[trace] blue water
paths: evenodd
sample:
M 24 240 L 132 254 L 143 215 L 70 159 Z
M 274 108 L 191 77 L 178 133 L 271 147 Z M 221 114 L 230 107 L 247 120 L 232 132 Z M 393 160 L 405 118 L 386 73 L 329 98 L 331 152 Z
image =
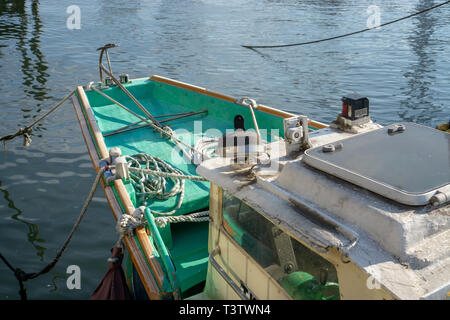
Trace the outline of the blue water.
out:
M 347 93 L 355 91 L 370 97 L 372 119 L 382 124 L 398 121 L 411 121 L 434 127 L 450 118 L 450 5 L 394 25 L 346 38 L 308 46 L 254 51 L 242 48 L 242 44 L 264 45 L 290 43 L 319 39 L 366 28 L 369 15 L 366 8 L 376 4 L 381 10 L 381 23 L 400 17 L 433 5 L 439 1 L 419 0 L 386 1 L 368 0 L 315 0 L 261 0 L 147 1 L 131 0 L 23 1 L 1 0 L 0 5 L 0 137 L 28 124 L 78 85 L 98 80 L 98 47 L 111 42 L 121 45 L 110 52 L 114 72 L 129 73 L 132 78 L 144 77 L 156 74 L 190 83 L 235 97 L 248 96 L 262 104 L 301 114 L 326 123 L 333 121 L 340 110 L 340 97 Z M 23 147 L 21 138 L 8 142 L 5 150 L 0 147 L 0 251 L 12 264 L 30 272 L 36 271 L 52 260 L 72 228 L 94 178 L 92 166 L 71 104 L 67 103 L 37 126 L 29 148 Z M 114 229 L 114 220 L 100 187 L 83 222 L 62 259 L 50 273 L 25 283 L 29 299 L 88 299 L 106 271 L 110 248 L 117 239 Z M 0 299 L 19 299 L 17 282 L 5 265 L 0 262 Z M 66 284 L 68 265 L 78 265 L 81 270 L 81 289 L 68 290 Z M 65 11 L 71 5 L 78 5 L 81 13 L 81 29 L 68 30 L 66 22 L 70 14 Z

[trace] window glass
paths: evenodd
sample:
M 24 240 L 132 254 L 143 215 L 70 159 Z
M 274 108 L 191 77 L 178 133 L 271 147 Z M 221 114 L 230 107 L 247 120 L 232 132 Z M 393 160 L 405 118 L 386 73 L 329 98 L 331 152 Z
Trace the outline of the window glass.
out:
M 223 196 L 223 223 L 226 230 L 239 245 L 259 264 L 295 299 L 339 299 L 338 281 L 336 271 L 332 264 L 288 235 L 256 211 L 243 202 L 224 191 Z

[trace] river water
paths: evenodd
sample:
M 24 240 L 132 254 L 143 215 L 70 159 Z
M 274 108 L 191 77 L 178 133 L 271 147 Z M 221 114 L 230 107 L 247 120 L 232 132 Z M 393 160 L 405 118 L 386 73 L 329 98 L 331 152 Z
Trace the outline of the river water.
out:
M 290 43 L 320 39 L 366 28 L 374 16 L 368 7 L 379 9 L 381 24 L 439 3 L 431 0 L 341 0 L 271 0 L 206 0 L 202 1 L 156 0 L 107 0 L 35 1 L 0 0 L 0 136 L 12 133 L 31 122 L 77 86 L 98 80 L 98 47 L 108 43 L 119 43 L 120 47 L 110 51 L 114 72 L 128 73 L 133 78 L 144 77 L 156 74 L 197 85 L 235 97 L 248 96 L 263 104 L 300 114 L 329 124 L 340 110 L 340 98 L 346 93 L 357 92 L 370 97 L 372 119 L 384 125 L 398 121 L 411 121 L 430 126 L 449 120 L 450 114 L 450 5 L 390 26 L 350 37 L 308 46 L 252 51 L 239 46 L 244 44 L 263 45 Z M 94 172 L 71 104 L 67 103 L 35 128 L 30 148 L 23 147 L 21 138 L 7 142 L 6 149 L 0 148 L 0 252 L 15 266 L 30 272 L 37 271 L 52 260 L 72 228 L 94 178 Z M 106 271 L 110 248 L 117 239 L 114 220 L 100 187 L 83 222 L 62 259 L 51 272 L 25 284 L 29 299 L 88 299 Z M 18 284 L 9 269 L 0 262 L 0 299 L 18 299 Z M 66 283 L 68 265 L 78 265 L 81 271 L 81 289 L 68 290 Z M 80 8 L 79 30 L 71 18 L 71 4 Z

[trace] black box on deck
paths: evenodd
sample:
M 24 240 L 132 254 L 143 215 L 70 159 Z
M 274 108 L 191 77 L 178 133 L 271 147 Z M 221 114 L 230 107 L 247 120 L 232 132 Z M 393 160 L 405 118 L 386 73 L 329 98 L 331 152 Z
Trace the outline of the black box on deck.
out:
M 366 116 L 369 116 L 369 102 L 368 98 L 357 94 L 350 94 L 342 98 L 343 105 L 342 110 L 342 116 L 348 119 L 353 120 L 359 119 Z

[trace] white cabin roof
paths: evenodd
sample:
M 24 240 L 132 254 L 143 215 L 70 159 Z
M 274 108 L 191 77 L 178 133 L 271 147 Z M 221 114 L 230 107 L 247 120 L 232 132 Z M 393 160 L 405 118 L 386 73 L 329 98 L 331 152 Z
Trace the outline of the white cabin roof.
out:
M 368 274 L 372 276 L 395 296 L 401 299 L 443 298 L 450 289 L 450 204 L 435 208 L 430 205 L 420 206 L 408 206 L 389 199 L 307 165 L 303 161 L 304 153 L 298 153 L 293 156 L 286 154 L 285 142 L 281 140 L 270 144 L 271 168 L 256 169 L 256 180 L 249 179 L 246 170 L 235 170 L 222 158 L 213 158 L 202 163 L 197 169 L 197 173 L 223 188 L 249 205 L 296 238 L 309 244 L 317 250 L 323 251 L 330 247 L 335 247 L 347 254 L 350 259 Z M 310 134 L 310 140 L 314 147 L 324 145 L 382 127 L 371 122 L 356 133 L 350 133 L 331 128 L 322 129 Z

